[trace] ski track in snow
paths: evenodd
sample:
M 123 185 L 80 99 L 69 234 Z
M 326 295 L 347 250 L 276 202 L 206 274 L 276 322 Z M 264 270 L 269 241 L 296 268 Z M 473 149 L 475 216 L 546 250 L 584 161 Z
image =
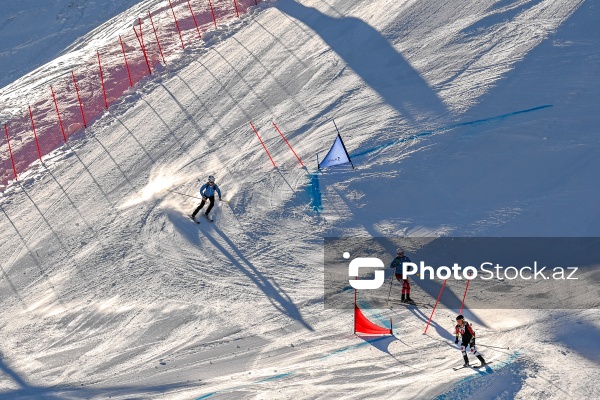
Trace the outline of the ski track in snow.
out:
M 323 236 L 598 236 L 597 150 L 598 62 L 597 7 L 590 1 L 348 1 L 280 0 L 263 3 L 240 21 L 220 28 L 119 99 L 90 126 L 30 168 L 3 191 L 0 200 L 1 231 L 0 316 L 0 397 L 15 398 L 451 398 L 599 398 L 598 310 L 465 310 L 477 329 L 479 350 L 494 363 L 486 371 L 451 370 L 463 360 L 453 341 L 454 310 L 439 309 L 427 334 L 422 334 L 433 303 L 415 280 L 413 291 L 426 306 L 364 311 L 367 316 L 384 327 L 393 318 L 394 337 L 371 338 L 352 335 L 352 311 L 323 309 Z M 152 2 L 144 1 L 77 39 L 70 54 L 39 68 L 49 76 L 72 66 L 77 49 L 107 40 Z M 196 205 L 199 185 L 212 173 L 228 201 L 215 203 L 213 224 L 203 219 L 198 226 L 187 217 Z M 330 119 L 334 117 L 356 165 L 315 171 L 314 153 L 325 154 L 336 135 Z M 23 78 L 10 86 L 3 104 L 13 108 L 36 87 Z M 275 121 L 307 166 L 302 169 L 271 123 Z M 278 166 L 275 170 L 248 123 L 253 122 Z

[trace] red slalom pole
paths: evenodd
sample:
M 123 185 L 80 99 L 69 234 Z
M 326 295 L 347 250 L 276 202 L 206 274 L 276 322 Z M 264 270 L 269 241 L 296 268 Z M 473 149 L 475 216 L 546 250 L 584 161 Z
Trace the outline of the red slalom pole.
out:
M 161 45 L 158 37 L 157 32 L 153 23 L 152 17 L 150 11 L 148 11 L 148 15 L 151 22 L 152 27 L 154 32 L 158 47 L 161 57 L 162 58 L 164 63 L 166 64 L 166 62 L 163 54 Z
M 106 94 L 105 85 L 104 81 L 102 65 L 101 64 L 99 51 L 97 51 L 98 62 L 99 66 L 99 73 L 101 78 L 101 82 L 102 86 L 104 99 L 105 103 L 105 108 L 108 109 L 107 95 Z
M 304 167 L 304 165 L 301 160 L 292 147 L 280 130 L 276 124 L 272 121 L 273 125 L 281 136 L 285 142 L 291 150 L 296 157 L 302 167 Z
M 15 180 L 18 180 L 16 168 L 12 151 L 10 143 L 8 130 L 6 122 L 4 125 L 9 152 L 11 159 L 13 169 Z
M 195 17 L 190 1 L 191 0 L 187 0 L 188 5 L 194 22 L 197 29 L 198 34 L 201 39 L 201 34 Z
M 28 106 L 29 108 L 30 117 L 33 131 L 37 148 L 38 153 L 41 163 L 42 161 L 42 156 L 37 135 L 33 118 L 32 111 L 30 106 Z
M 87 125 L 83 108 L 80 96 L 76 79 L 73 71 L 72 70 L 72 75 L 79 103 L 83 121 L 84 127 L 87 127 Z
M 236 15 L 239 19 L 239 13 L 237 4 L 237 0 L 234 0 L 234 4 L 236 12 Z
M 447 280 L 444 280 L 444 281 L 437 299 L 431 314 L 424 332 L 425 335 L 427 331 L 430 324 L 436 308 L 440 299 L 445 286 Z
M 267 149 L 258 132 L 252 123 L 251 121 L 250 124 L 252 128 L 256 134 L 259 139 L 259 140 L 263 147 L 270 159 L 274 167 L 276 168 L 276 166 L 270 154 Z
M 460 314 L 462 314 L 463 309 L 465 300 L 466 299 L 466 295 L 469 287 L 470 279 L 466 281 L 467 282 L 463 297 L 461 307 L 459 313 Z
M 182 49 L 184 49 L 184 45 L 180 29 L 178 23 L 178 21 L 174 12 L 171 0 L 169 0 L 170 7 L 174 18 L 175 22 L 179 35 L 182 47 Z
M 130 85 L 131 88 L 133 85 L 133 84 L 132 80 L 128 63 L 125 51 L 124 46 L 121 35 L 119 35 L 119 37 L 121 45 L 125 63 L 128 74 Z
M 209 3 L 211 10 L 213 18 L 215 29 L 217 29 L 216 19 L 213 7 L 212 2 L 211 0 L 207 0 L 209 1 Z
M 139 22 L 140 34 L 139 36 L 134 26 L 133 28 L 134 32 L 142 50 L 147 66 L 149 73 L 152 74 L 151 68 L 149 62 L 145 48 L 145 46 L 143 40 L 141 22 L 141 18 L 139 18 Z
M 50 86 L 54 103 L 56 111 L 58 117 L 59 125 L 60 126 L 64 141 L 66 142 L 67 140 L 65 132 L 64 127 L 59 111 L 55 94 L 51 85 Z

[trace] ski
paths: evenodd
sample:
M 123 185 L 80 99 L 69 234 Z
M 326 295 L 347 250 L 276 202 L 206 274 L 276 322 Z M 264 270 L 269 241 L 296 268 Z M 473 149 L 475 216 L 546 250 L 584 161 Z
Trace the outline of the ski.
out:
M 456 371 L 466 368 L 470 368 L 470 366 L 463 366 L 459 367 L 454 367 L 452 368 L 455 372 Z
M 484 363 L 486 364 L 475 365 L 471 365 L 458 367 L 453 367 L 453 370 L 456 371 L 466 368 L 478 369 L 486 366 L 494 362 L 492 361 L 488 362 Z
M 390 304 L 390 308 L 392 305 L 411 306 L 417 306 L 417 307 L 421 306 L 425 306 L 428 304 L 422 303 L 410 302 L 406 303 L 402 302 L 399 300 L 391 300 L 387 303 Z

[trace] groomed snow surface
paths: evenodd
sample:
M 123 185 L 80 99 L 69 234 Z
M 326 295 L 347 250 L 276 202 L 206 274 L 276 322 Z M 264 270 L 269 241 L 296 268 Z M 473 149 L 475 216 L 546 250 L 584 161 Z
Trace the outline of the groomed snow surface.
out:
M 293 398 L 574 399 L 600 397 L 600 327 L 598 310 L 464 310 L 477 332 L 479 349 L 492 364 L 489 370 L 451 369 L 463 363 L 452 334 L 456 310 L 439 309 L 426 336 L 422 334 L 435 298 L 425 298 L 415 280 L 413 298 L 426 304 L 418 309 L 401 306 L 364 312 L 381 325 L 394 318 L 394 338 L 368 338 L 352 335 L 352 311 L 323 309 L 323 236 L 600 236 L 598 108 L 600 104 L 600 10 L 596 1 L 570 0 L 399 0 L 281 0 L 262 3 L 241 20 L 221 26 L 118 100 L 103 115 L 6 187 L 0 199 L 0 306 L 0 399 Z M 187 216 L 197 204 L 197 189 L 210 173 L 216 176 L 226 201 L 215 204 L 214 223 L 193 224 Z M 334 117 L 357 169 L 342 165 L 316 174 L 315 154 L 323 156 L 337 135 L 330 119 Z M 271 123 L 276 122 L 307 167 L 302 169 Z M 278 167 L 274 169 L 248 122 L 257 128 Z M 84 11 L 71 25 L 94 23 Z M 130 19 L 116 15 L 115 25 Z

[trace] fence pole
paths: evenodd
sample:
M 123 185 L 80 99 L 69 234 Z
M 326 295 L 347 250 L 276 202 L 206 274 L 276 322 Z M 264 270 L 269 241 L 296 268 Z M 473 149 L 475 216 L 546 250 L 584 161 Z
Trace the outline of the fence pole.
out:
M 448 280 L 444 280 L 444 281 L 437 299 L 431 314 L 424 332 L 425 335 L 431 322 L 433 316 L 438 304 L 447 281 Z
M 152 74 L 151 68 L 149 62 L 145 48 L 145 46 L 143 40 L 142 30 L 141 23 L 141 18 L 139 18 L 139 21 L 140 35 L 138 36 L 135 26 L 133 28 L 134 32 L 142 50 L 147 66 L 149 73 Z
M 304 165 L 301 160 L 292 147 L 280 130 L 276 124 L 272 121 L 272 122 L 274 126 L 285 142 L 291 150 L 296 157 L 302 167 L 304 167 Z
M 215 29 L 217 29 L 216 19 L 213 7 L 212 2 L 211 0 L 207 0 L 209 1 L 209 3 L 211 10 L 213 18 Z
M 144 50 L 145 50 L 145 45 L 143 37 L 142 24 L 142 22 L 141 17 L 138 17 L 138 23 L 140 31 L 140 33 L 141 43 Z
M 129 79 L 130 85 L 131 88 L 133 85 L 133 84 L 132 80 L 128 63 L 125 51 L 124 46 L 121 35 L 119 35 L 119 37 L 121 45 L 124 58 L 127 71 Z
M 105 85 L 103 75 L 103 71 L 100 59 L 100 55 L 98 50 L 97 49 L 97 53 L 99 68 L 99 73 L 101 78 L 101 82 L 102 86 L 104 99 L 105 103 L 105 108 L 108 109 L 107 95 L 106 94 Z
M 258 132 L 252 123 L 251 121 L 250 124 L 252 128 L 256 134 L 259 139 L 259 140 L 263 147 L 270 159 L 274 167 L 276 168 L 276 166 L 270 154 L 267 149 Z
M 163 54 L 161 45 L 158 37 L 157 32 L 153 23 L 152 17 L 150 11 L 148 11 L 148 13 L 151 23 L 155 36 L 160 54 L 163 61 L 166 65 L 166 62 Z
M 87 127 L 87 123 L 85 117 L 84 111 L 78 88 L 77 82 L 73 70 L 72 72 L 72 76 L 76 91 L 79 103 L 83 121 L 84 127 Z
M 10 143 L 8 130 L 7 125 L 5 122 L 4 126 L 7 140 L 9 152 L 13 169 L 15 180 L 18 180 L 17 175 L 17 173 L 14 159 Z
M 38 153 L 41 163 L 42 161 L 42 156 L 40 147 L 36 131 L 34 122 L 33 117 L 32 111 L 30 106 L 27 107 L 29 107 L 29 111 L 32 127 L 34 135 Z
M 52 85 L 50 85 L 51 90 L 54 103 L 56 111 L 58 117 L 59 125 L 60 126 L 64 141 L 66 143 L 67 140 L 65 132 L 64 127 L 59 111 L 55 94 L 53 90 Z
M 201 39 L 201 34 L 195 17 L 190 1 L 191 0 L 187 0 L 188 5 L 194 22 L 197 29 L 198 34 Z
M 152 73 L 148 57 L 147 58 L 147 53 L 143 37 L 142 22 L 141 18 L 138 18 L 139 22 L 140 36 L 142 49 L 145 57 L 148 68 L 150 74 L 152 74 Z
M 239 13 L 237 4 L 237 0 L 234 0 L 234 4 L 236 12 L 236 15 L 239 19 Z
M 170 7 L 174 18 L 175 22 L 179 35 L 182 47 L 183 50 L 184 48 L 184 44 L 181 33 L 178 23 L 178 21 L 174 12 L 171 0 L 169 0 Z

